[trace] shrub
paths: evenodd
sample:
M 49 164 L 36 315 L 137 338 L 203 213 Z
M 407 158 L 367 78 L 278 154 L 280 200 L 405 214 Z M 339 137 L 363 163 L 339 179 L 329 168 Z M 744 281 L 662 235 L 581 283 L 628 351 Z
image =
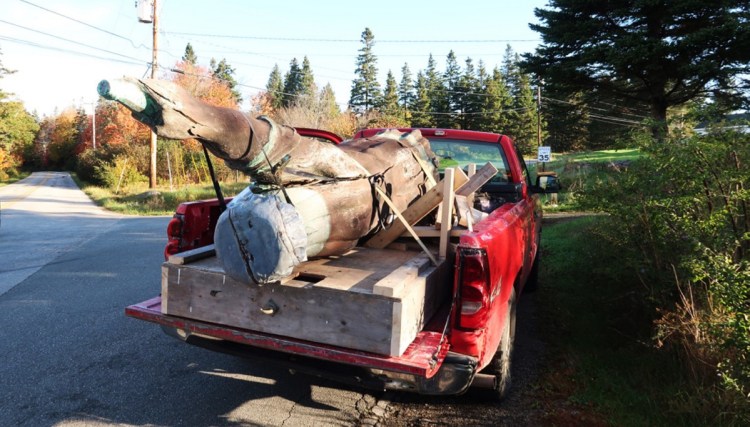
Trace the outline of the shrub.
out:
M 656 344 L 669 346 L 679 352 L 696 379 L 710 383 L 717 373 L 724 390 L 735 392 L 745 404 L 743 411 L 747 418 L 750 399 L 750 195 L 750 135 L 718 128 L 707 135 L 676 139 L 660 143 L 641 137 L 642 149 L 647 155 L 631 164 L 627 173 L 605 175 L 584 198 L 588 206 L 611 214 L 609 240 L 623 248 L 622 255 L 641 278 L 646 303 L 651 307 L 656 323 Z

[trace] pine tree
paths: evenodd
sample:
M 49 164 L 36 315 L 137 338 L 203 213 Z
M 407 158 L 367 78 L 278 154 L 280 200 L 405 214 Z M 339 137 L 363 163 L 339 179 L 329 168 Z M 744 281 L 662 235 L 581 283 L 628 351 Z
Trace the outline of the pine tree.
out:
M 275 111 L 283 106 L 283 99 L 284 85 L 278 65 L 275 64 L 269 77 L 266 87 L 267 94 L 270 105 Z
M 478 124 L 478 128 L 484 131 L 499 133 L 509 133 L 509 119 L 507 111 L 511 107 L 512 101 L 511 96 L 504 78 L 501 71 L 496 67 L 493 71 L 492 75 L 486 79 L 483 89 L 484 96 L 482 100 L 481 116 Z
M 431 109 L 433 114 L 432 122 L 437 126 L 444 127 L 445 118 L 440 114 L 433 113 L 443 113 L 448 112 L 450 103 L 448 97 L 449 93 L 444 86 L 442 77 L 437 70 L 437 64 L 431 53 L 428 59 L 428 64 L 424 74 L 429 96 Z
M 417 73 L 415 85 L 415 95 L 413 104 L 409 106 L 411 113 L 411 127 L 421 127 L 425 128 L 430 127 L 434 127 L 435 124 L 432 109 L 430 95 L 430 90 L 427 79 L 421 71 Z
M 290 68 L 284 77 L 283 92 L 283 107 L 289 107 L 294 105 L 297 101 L 298 96 L 303 93 L 301 69 L 300 69 L 299 64 L 296 58 L 293 58 L 290 63 Z
M 340 109 L 336 101 L 335 94 L 329 82 L 320 92 L 320 103 L 325 115 L 330 118 L 336 117 L 340 113 Z
M 414 83 L 410 69 L 407 63 L 405 63 L 401 70 L 402 76 L 401 80 L 399 84 L 398 91 L 400 105 L 405 108 L 413 104 L 415 95 L 414 87 Z
M 197 65 L 197 61 L 198 59 L 191 44 L 188 42 L 186 46 L 184 56 L 183 54 L 182 60 L 194 66 Z
M 223 82 L 229 89 L 234 99 L 235 103 L 239 104 L 242 99 L 241 95 L 237 88 L 237 82 L 234 76 L 236 70 L 228 64 L 224 58 L 217 63 L 213 57 L 211 60 L 211 68 L 213 77 Z
M 460 86 L 461 70 L 453 49 L 448 54 L 446 60 L 446 67 L 443 76 L 443 81 L 446 91 L 447 104 L 441 105 L 442 109 L 440 111 L 448 114 L 442 114 L 437 118 L 439 127 L 452 128 L 460 127 L 460 118 L 463 108 L 464 99 L 465 94 Z
M 390 69 L 388 72 L 381 105 L 380 106 L 380 111 L 384 114 L 394 116 L 399 115 L 400 111 L 397 82 Z
M 519 65 L 520 57 L 508 46 L 505 53 L 503 64 L 503 70 L 508 83 L 513 102 L 508 116 L 510 120 L 507 132 L 515 141 L 524 153 L 531 153 L 537 145 L 537 109 L 533 91 L 530 81 L 530 76 L 522 71 Z
M 535 54 L 526 56 L 525 69 L 548 80 L 557 79 L 556 84 L 566 85 L 572 93 L 578 91 L 595 92 L 622 104 L 645 103 L 654 122 L 652 131 L 660 138 L 666 135 L 667 109 L 710 95 L 722 94 L 734 98 L 741 94 L 742 79 L 735 78 L 750 73 L 750 24 L 750 6 L 747 1 L 716 0 L 709 3 L 692 0 L 609 2 L 605 8 L 600 2 L 560 0 L 550 0 L 548 8 L 534 10 L 541 23 L 529 25 L 544 38 Z
M 357 58 L 357 66 L 354 72 L 357 76 L 353 82 L 350 95 L 349 105 L 354 111 L 361 112 L 366 112 L 379 103 L 380 96 L 380 85 L 377 79 L 377 59 L 373 52 L 374 40 L 374 36 L 370 29 L 366 28 L 361 36 L 361 41 L 363 45 Z
M 300 71 L 300 75 L 301 95 L 310 97 L 314 97 L 317 92 L 317 88 L 315 84 L 315 81 L 311 65 L 306 55 L 303 59 L 302 67 Z
M 478 77 L 471 58 L 467 58 L 465 63 L 466 67 L 463 74 L 459 78 L 457 86 L 457 91 L 462 95 L 456 99 L 459 103 L 456 108 L 461 114 L 458 118 L 458 123 L 462 129 L 476 129 L 479 124 L 479 117 L 482 107 L 483 90 Z

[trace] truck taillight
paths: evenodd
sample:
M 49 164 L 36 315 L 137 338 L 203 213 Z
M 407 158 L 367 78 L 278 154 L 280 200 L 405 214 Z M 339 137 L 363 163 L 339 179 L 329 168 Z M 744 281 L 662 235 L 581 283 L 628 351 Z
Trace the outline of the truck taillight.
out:
M 181 251 L 181 241 L 183 233 L 183 221 L 181 215 L 175 215 L 170 221 L 167 226 L 167 230 L 168 242 L 164 250 L 164 254 L 165 260 L 168 260 L 170 255 L 173 255 Z
M 169 221 L 167 228 L 167 235 L 170 240 L 177 239 L 181 238 L 182 234 L 182 219 L 175 216 Z
M 464 329 L 476 329 L 485 327 L 487 311 L 489 304 L 489 275 L 487 258 L 485 250 L 464 248 L 459 251 L 459 284 L 460 288 L 459 299 L 458 327 Z

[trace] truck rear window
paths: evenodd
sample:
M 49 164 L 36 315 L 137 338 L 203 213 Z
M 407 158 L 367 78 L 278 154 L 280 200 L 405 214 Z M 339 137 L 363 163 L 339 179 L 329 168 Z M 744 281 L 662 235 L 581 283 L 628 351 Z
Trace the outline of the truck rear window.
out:
M 496 143 L 489 143 L 483 142 L 452 139 L 436 139 L 432 138 L 430 142 L 432 150 L 439 158 L 439 170 L 442 173 L 446 167 L 459 167 L 466 171 L 467 165 L 472 163 L 476 164 L 478 169 L 488 162 L 490 162 L 498 169 L 498 173 L 488 182 L 493 183 L 506 183 L 510 182 L 510 173 L 507 160 L 500 145 Z

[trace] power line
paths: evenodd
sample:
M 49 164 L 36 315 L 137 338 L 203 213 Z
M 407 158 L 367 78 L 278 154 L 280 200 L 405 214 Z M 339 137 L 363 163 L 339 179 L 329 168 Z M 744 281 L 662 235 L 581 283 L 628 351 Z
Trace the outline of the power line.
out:
M 273 41 L 313 42 L 338 43 L 361 43 L 360 39 L 313 38 L 293 37 L 277 37 L 261 36 L 241 35 L 219 34 L 184 32 L 166 32 L 169 34 L 196 37 L 239 39 L 243 39 Z M 387 39 L 383 40 L 377 40 L 376 43 L 386 43 L 390 44 L 405 43 L 413 44 L 418 43 L 499 43 L 524 42 L 538 42 L 542 40 L 538 39 L 455 39 L 433 40 L 405 39 Z
M 76 55 L 86 57 L 108 61 L 133 65 L 144 65 L 145 62 L 141 61 L 137 62 L 105 57 L 83 52 L 41 44 L 27 40 L 19 39 L 11 37 L 0 35 L 0 40 L 3 40 L 14 43 L 33 47 Z
M 20 0 L 20 1 L 29 5 L 43 10 L 69 20 L 83 25 L 88 27 L 105 33 L 113 36 L 127 41 L 131 43 L 134 48 L 144 48 L 149 49 L 151 48 L 142 44 L 137 45 L 130 39 L 126 37 L 90 24 L 71 17 L 63 14 L 25 0 Z
M 20 25 L 16 24 L 0 19 L 0 22 L 26 30 L 40 34 L 60 40 L 103 52 L 118 56 L 136 61 L 140 61 L 140 59 L 136 58 L 116 52 L 100 48 L 94 46 L 79 42 L 69 39 L 45 32 Z

